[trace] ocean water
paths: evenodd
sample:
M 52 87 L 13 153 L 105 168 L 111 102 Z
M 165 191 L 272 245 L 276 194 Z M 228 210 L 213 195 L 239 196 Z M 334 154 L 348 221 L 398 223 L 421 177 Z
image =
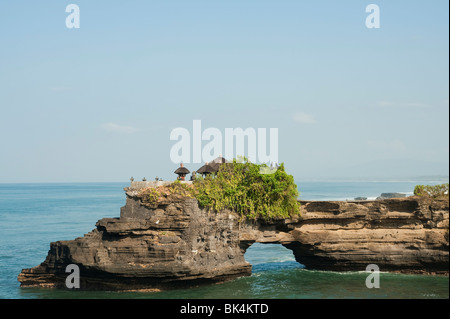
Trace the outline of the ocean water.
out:
M 292 252 L 280 245 L 266 244 L 254 244 L 247 251 L 245 257 L 253 266 L 252 275 L 224 283 L 152 293 L 122 292 L 97 292 L 35 288 L 20 288 L 17 276 L 23 268 L 34 267 L 44 260 L 47 254 L 50 241 L 67 240 L 82 236 L 93 229 L 97 220 L 106 217 L 118 217 L 126 199 L 123 189 L 128 183 L 88 183 L 84 184 L 0 184 L 0 299 L 71 298 L 144 298 L 148 299 L 195 298 L 338 298 L 449 298 L 449 277 L 380 273 L 380 288 L 368 289 L 365 284 L 367 274 L 363 269 L 359 272 L 330 272 L 309 270 L 295 261 Z M 416 184 L 426 184 L 415 182 L 297 182 L 301 194 L 300 198 L 307 200 L 343 200 L 361 196 L 374 198 L 385 192 L 399 192 L 411 194 Z

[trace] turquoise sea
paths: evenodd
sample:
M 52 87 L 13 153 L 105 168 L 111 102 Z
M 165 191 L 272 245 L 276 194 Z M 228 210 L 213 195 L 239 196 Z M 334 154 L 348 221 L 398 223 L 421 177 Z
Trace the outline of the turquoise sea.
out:
M 193 298 L 230 298 L 234 299 L 247 298 L 391 298 L 449 298 L 449 278 L 442 276 L 407 275 L 382 272 L 380 276 L 380 288 L 367 289 L 365 285 L 367 275 L 362 268 L 360 272 L 341 272 L 311 271 L 295 261 L 291 252 L 280 245 L 266 244 L 254 244 L 248 250 L 245 257 L 253 266 L 252 276 L 240 278 L 225 283 L 154 293 L 92 292 L 69 290 L 59 290 L 39 288 L 20 288 L 16 277 L 22 269 L 36 266 L 44 260 L 47 254 L 50 241 L 67 240 L 82 236 L 93 229 L 97 220 L 106 217 L 118 217 L 120 208 L 125 202 L 125 195 L 123 189 L 128 183 L 81 183 L 79 184 L 0 184 L 0 299 L 73 298 Z M 297 182 L 303 200 L 344 200 L 360 196 L 374 198 L 385 192 L 399 192 L 411 194 L 416 184 L 428 184 L 423 182 Z

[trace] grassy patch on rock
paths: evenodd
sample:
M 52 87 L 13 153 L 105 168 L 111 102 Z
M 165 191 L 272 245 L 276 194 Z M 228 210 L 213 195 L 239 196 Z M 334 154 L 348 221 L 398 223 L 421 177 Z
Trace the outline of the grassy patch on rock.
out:
M 177 200 L 188 197 L 197 199 L 200 206 L 211 211 L 220 211 L 224 209 L 229 209 L 240 215 L 241 219 L 253 219 L 262 218 L 266 220 L 292 217 L 300 215 L 300 205 L 297 200 L 299 195 L 298 190 L 292 175 L 287 174 L 282 163 L 277 169 L 271 169 L 264 165 L 253 164 L 247 161 L 238 162 L 234 159 L 233 163 L 226 163 L 221 165 L 218 173 L 213 176 L 209 175 L 204 178 L 199 177 L 191 184 L 184 184 L 177 181 L 169 185 L 155 188 L 148 188 L 141 191 L 140 195 L 144 205 L 152 207 L 169 200 Z
M 428 197 L 435 199 L 448 198 L 449 194 L 449 183 L 445 183 L 447 184 L 431 185 L 416 185 L 414 190 L 414 194 L 415 196 Z

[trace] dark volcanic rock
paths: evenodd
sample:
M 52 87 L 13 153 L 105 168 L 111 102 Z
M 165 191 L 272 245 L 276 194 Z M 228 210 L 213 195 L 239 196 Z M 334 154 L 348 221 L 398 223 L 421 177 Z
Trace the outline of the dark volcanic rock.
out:
M 375 199 L 379 200 L 395 198 L 405 198 L 406 196 L 406 194 L 400 193 L 383 193 L 378 197 Z
M 65 287 L 65 278 L 69 275 L 65 271 L 67 264 L 77 264 L 80 268 L 81 287 L 88 289 L 109 289 L 113 290 L 146 289 L 150 288 L 155 289 L 213 281 L 219 281 L 251 274 L 251 265 L 246 262 L 239 246 L 239 228 L 237 216 L 227 211 L 211 214 L 199 208 L 196 199 L 187 199 L 179 203 L 172 203 L 156 209 L 151 209 L 139 204 L 139 198 L 128 197 L 126 206 L 121 209 L 121 218 L 106 218 L 98 221 L 95 229 L 84 237 L 69 241 L 59 241 L 51 244 L 47 259 L 40 265 L 30 269 L 24 269 L 18 278 L 23 286 Z
M 143 204 L 136 192 L 128 190 L 126 206 L 122 207 L 120 218 L 106 218 L 98 221 L 94 230 L 83 237 L 72 240 L 51 243 L 47 258 L 41 265 L 21 271 L 18 278 L 22 286 L 65 287 L 66 265 L 77 264 L 80 268 L 81 288 L 117 290 L 158 289 L 221 281 L 251 274 L 251 265 L 244 260 L 244 253 L 253 242 L 270 243 L 279 243 L 292 250 L 296 259 L 310 269 L 363 271 L 368 264 L 377 264 L 381 271 L 430 272 L 448 273 L 449 259 L 449 204 L 448 200 L 430 200 L 413 197 L 377 201 L 337 202 L 312 202 L 302 201 L 302 218 L 266 221 L 262 220 L 239 222 L 239 217 L 231 211 L 209 212 L 199 207 L 195 198 L 167 198 L 153 208 Z

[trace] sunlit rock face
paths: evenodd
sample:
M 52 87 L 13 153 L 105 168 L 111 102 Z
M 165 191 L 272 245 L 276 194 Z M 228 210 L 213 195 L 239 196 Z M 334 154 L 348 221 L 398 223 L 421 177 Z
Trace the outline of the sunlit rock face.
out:
M 78 264 L 80 271 L 80 285 L 82 289 L 123 290 L 156 290 L 223 281 L 251 274 L 251 265 L 245 261 L 244 254 L 247 248 L 255 242 L 281 244 L 292 250 L 297 261 L 305 265 L 307 269 L 346 271 L 364 271 L 367 265 L 375 264 L 383 271 L 391 271 L 433 273 L 448 273 L 449 259 L 449 204 L 448 200 L 434 200 L 412 197 L 371 201 L 339 202 L 301 201 L 302 217 L 290 219 L 262 220 L 241 220 L 237 214 L 229 210 L 210 212 L 199 206 L 196 199 L 179 196 L 171 196 L 152 207 L 143 203 L 136 191 L 126 188 L 127 199 L 125 206 L 121 208 L 120 218 L 105 218 L 98 221 L 94 230 L 82 237 L 71 240 L 51 243 L 47 258 L 42 264 L 30 269 L 23 269 L 18 278 L 22 286 L 66 287 L 66 267 L 70 264 Z

